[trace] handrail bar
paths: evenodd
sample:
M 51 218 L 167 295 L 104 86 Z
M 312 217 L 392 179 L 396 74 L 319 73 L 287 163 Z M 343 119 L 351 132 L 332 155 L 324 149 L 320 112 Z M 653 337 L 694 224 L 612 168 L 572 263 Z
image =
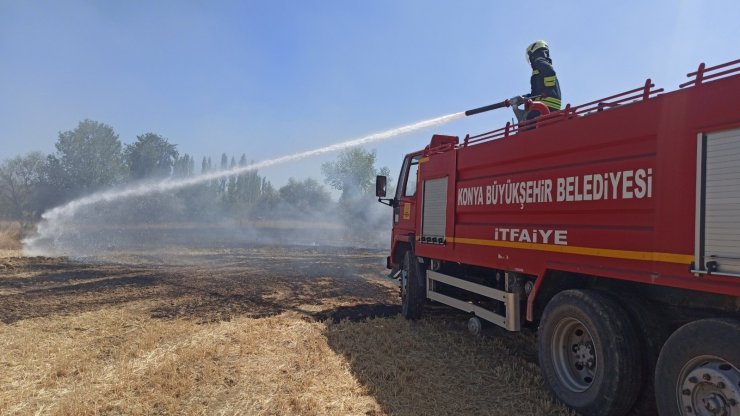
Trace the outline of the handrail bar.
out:
M 712 67 L 706 68 L 704 68 L 704 72 L 711 71 L 722 68 L 730 66 L 737 64 L 740 64 L 740 59 L 736 60 L 717 65 Z M 695 71 L 687 74 L 687 77 L 691 77 L 696 75 L 701 71 Z
M 683 88 L 689 86 L 696 86 L 701 85 L 704 81 L 716 79 L 733 73 L 740 72 L 740 67 L 732 68 L 723 71 L 707 74 L 710 72 L 720 69 L 740 64 L 740 59 L 735 60 L 711 67 L 706 67 L 706 64 L 702 62 L 696 71 L 688 73 L 686 77 L 694 77 L 695 78 L 679 85 L 679 88 Z
M 545 115 L 532 120 L 513 124 L 508 122 L 504 127 L 498 129 L 472 136 L 468 134 L 462 143 L 455 148 L 466 147 L 471 144 L 493 139 L 511 136 L 518 133 L 530 125 L 534 125 L 539 128 L 580 116 L 587 116 L 595 112 L 600 112 L 628 102 L 639 100 L 645 101 L 665 91 L 663 88 L 655 89 L 651 79 L 647 79 L 643 86 L 604 98 L 573 107 L 569 104 L 562 110 Z M 711 72 L 730 67 L 740 64 L 740 59 L 710 67 L 706 67 L 705 63 L 701 63 L 696 71 L 688 73 L 688 77 L 696 78 L 679 86 L 681 88 L 691 85 L 701 85 L 703 81 L 711 80 L 735 73 L 740 72 L 740 67 L 731 68 L 712 73 Z
M 655 85 L 648 78 L 643 86 L 574 107 L 567 105 L 565 109 L 541 116 L 534 120 L 522 122 L 513 125 L 509 123 L 504 127 L 491 131 L 472 136 L 468 135 L 460 146 L 465 147 L 471 144 L 480 142 L 496 138 L 507 137 L 522 130 L 524 128 L 532 124 L 541 127 L 547 126 L 580 115 L 587 115 L 594 112 L 602 111 L 606 108 L 619 106 L 621 104 L 629 101 L 641 99 L 645 100 L 664 91 L 664 88 L 656 89 L 652 89 Z
M 646 82 L 645 86 L 626 91 L 618 94 L 590 102 L 578 106 L 575 108 L 580 108 L 599 103 L 600 102 L 606 102 L 613 99 L 620 97 L 624 95 L 631 94 L 638 92 L 644 93 L 646 88 L 651 88 L 655 86 L 649 78 Z

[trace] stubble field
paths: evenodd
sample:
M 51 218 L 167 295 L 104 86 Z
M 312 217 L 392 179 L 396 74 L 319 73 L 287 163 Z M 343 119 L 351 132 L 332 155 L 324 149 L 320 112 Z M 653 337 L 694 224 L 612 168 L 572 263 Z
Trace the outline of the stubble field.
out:
M 0 249 L 0 414 L 104 415 L 238 414 L 259 415 L 571 415 L 545 393 L 536 361 L 533 330 L 511 333 L 488 327 L 482 337 L 473 337 L 465 331 L 465 316 L 439 307 L 428 308 L 423 320 L 412 323 L 400 318 L 396 283 L 385 279 L 384 252 L 379 250 L 325 247 L 241 244 L 201 247 L 192 245 L 120 251 L 89 259 L 21 257 L 17 248 Z

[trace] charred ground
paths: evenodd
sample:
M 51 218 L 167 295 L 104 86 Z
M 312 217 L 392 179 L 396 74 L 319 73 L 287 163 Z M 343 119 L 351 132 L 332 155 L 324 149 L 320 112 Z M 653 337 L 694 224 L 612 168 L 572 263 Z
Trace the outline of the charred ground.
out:
M 0 257 L 0 369 L 0 413 L 101 414 L 182 414 L 205 413 L 250 414 L 570 414 L 545 394 L 535 360 L 533 330 L 512 334 L 490 327 L 480 339 L 465 333 L 463 316 L 447 309 L 430 308 L 431 318 L 411 323 L 400 318 L 396 283 L 384 279 L 384 252 L 377 250 L 312 246 L 231 245 L 217 247 L 177 246 L 110 252 L 94 258 Z

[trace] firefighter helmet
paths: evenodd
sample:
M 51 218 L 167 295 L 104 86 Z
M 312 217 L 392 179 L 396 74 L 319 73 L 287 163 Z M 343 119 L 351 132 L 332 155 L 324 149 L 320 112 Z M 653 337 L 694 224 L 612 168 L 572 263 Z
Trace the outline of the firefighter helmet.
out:
M 542 40 L 537 40 L 528 46 L 526 50 L 526 59 L 528 64 L 532 63 L 530 58 L 533 53 L 538 50 L 543 48 L 549 51 L 549 47 L 546 41 Z

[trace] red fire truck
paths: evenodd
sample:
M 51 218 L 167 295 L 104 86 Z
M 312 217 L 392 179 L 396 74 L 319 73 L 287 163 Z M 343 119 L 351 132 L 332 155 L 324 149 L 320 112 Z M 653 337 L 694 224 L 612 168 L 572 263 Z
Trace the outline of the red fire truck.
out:
M 623 415 L 640 406 L 645 414 L 676 415 L 740 415 L 740 86 L 740 60 L 708 68 L 703 63 L 677 91 L 665 93 L 648 80 L 642 87 L 542 116 L 527 125 L 511 122 L 501 129 L 463 138 L 435 134 L 426 148 L 405 156 L 394 197 L 385 199 L 386 177 L 377 177 L 378 200 L 393 207 L 392 245 L 386 264 L 400 281 L 403 316 L 418 320 L 426 302 L 438 302 L 470 313 L 469 329 L 478 331 L 483 320 L 517 332 L 524 324 L 537 327 L 539 360 L 545 382 L 557 399 L 584 415 Z

